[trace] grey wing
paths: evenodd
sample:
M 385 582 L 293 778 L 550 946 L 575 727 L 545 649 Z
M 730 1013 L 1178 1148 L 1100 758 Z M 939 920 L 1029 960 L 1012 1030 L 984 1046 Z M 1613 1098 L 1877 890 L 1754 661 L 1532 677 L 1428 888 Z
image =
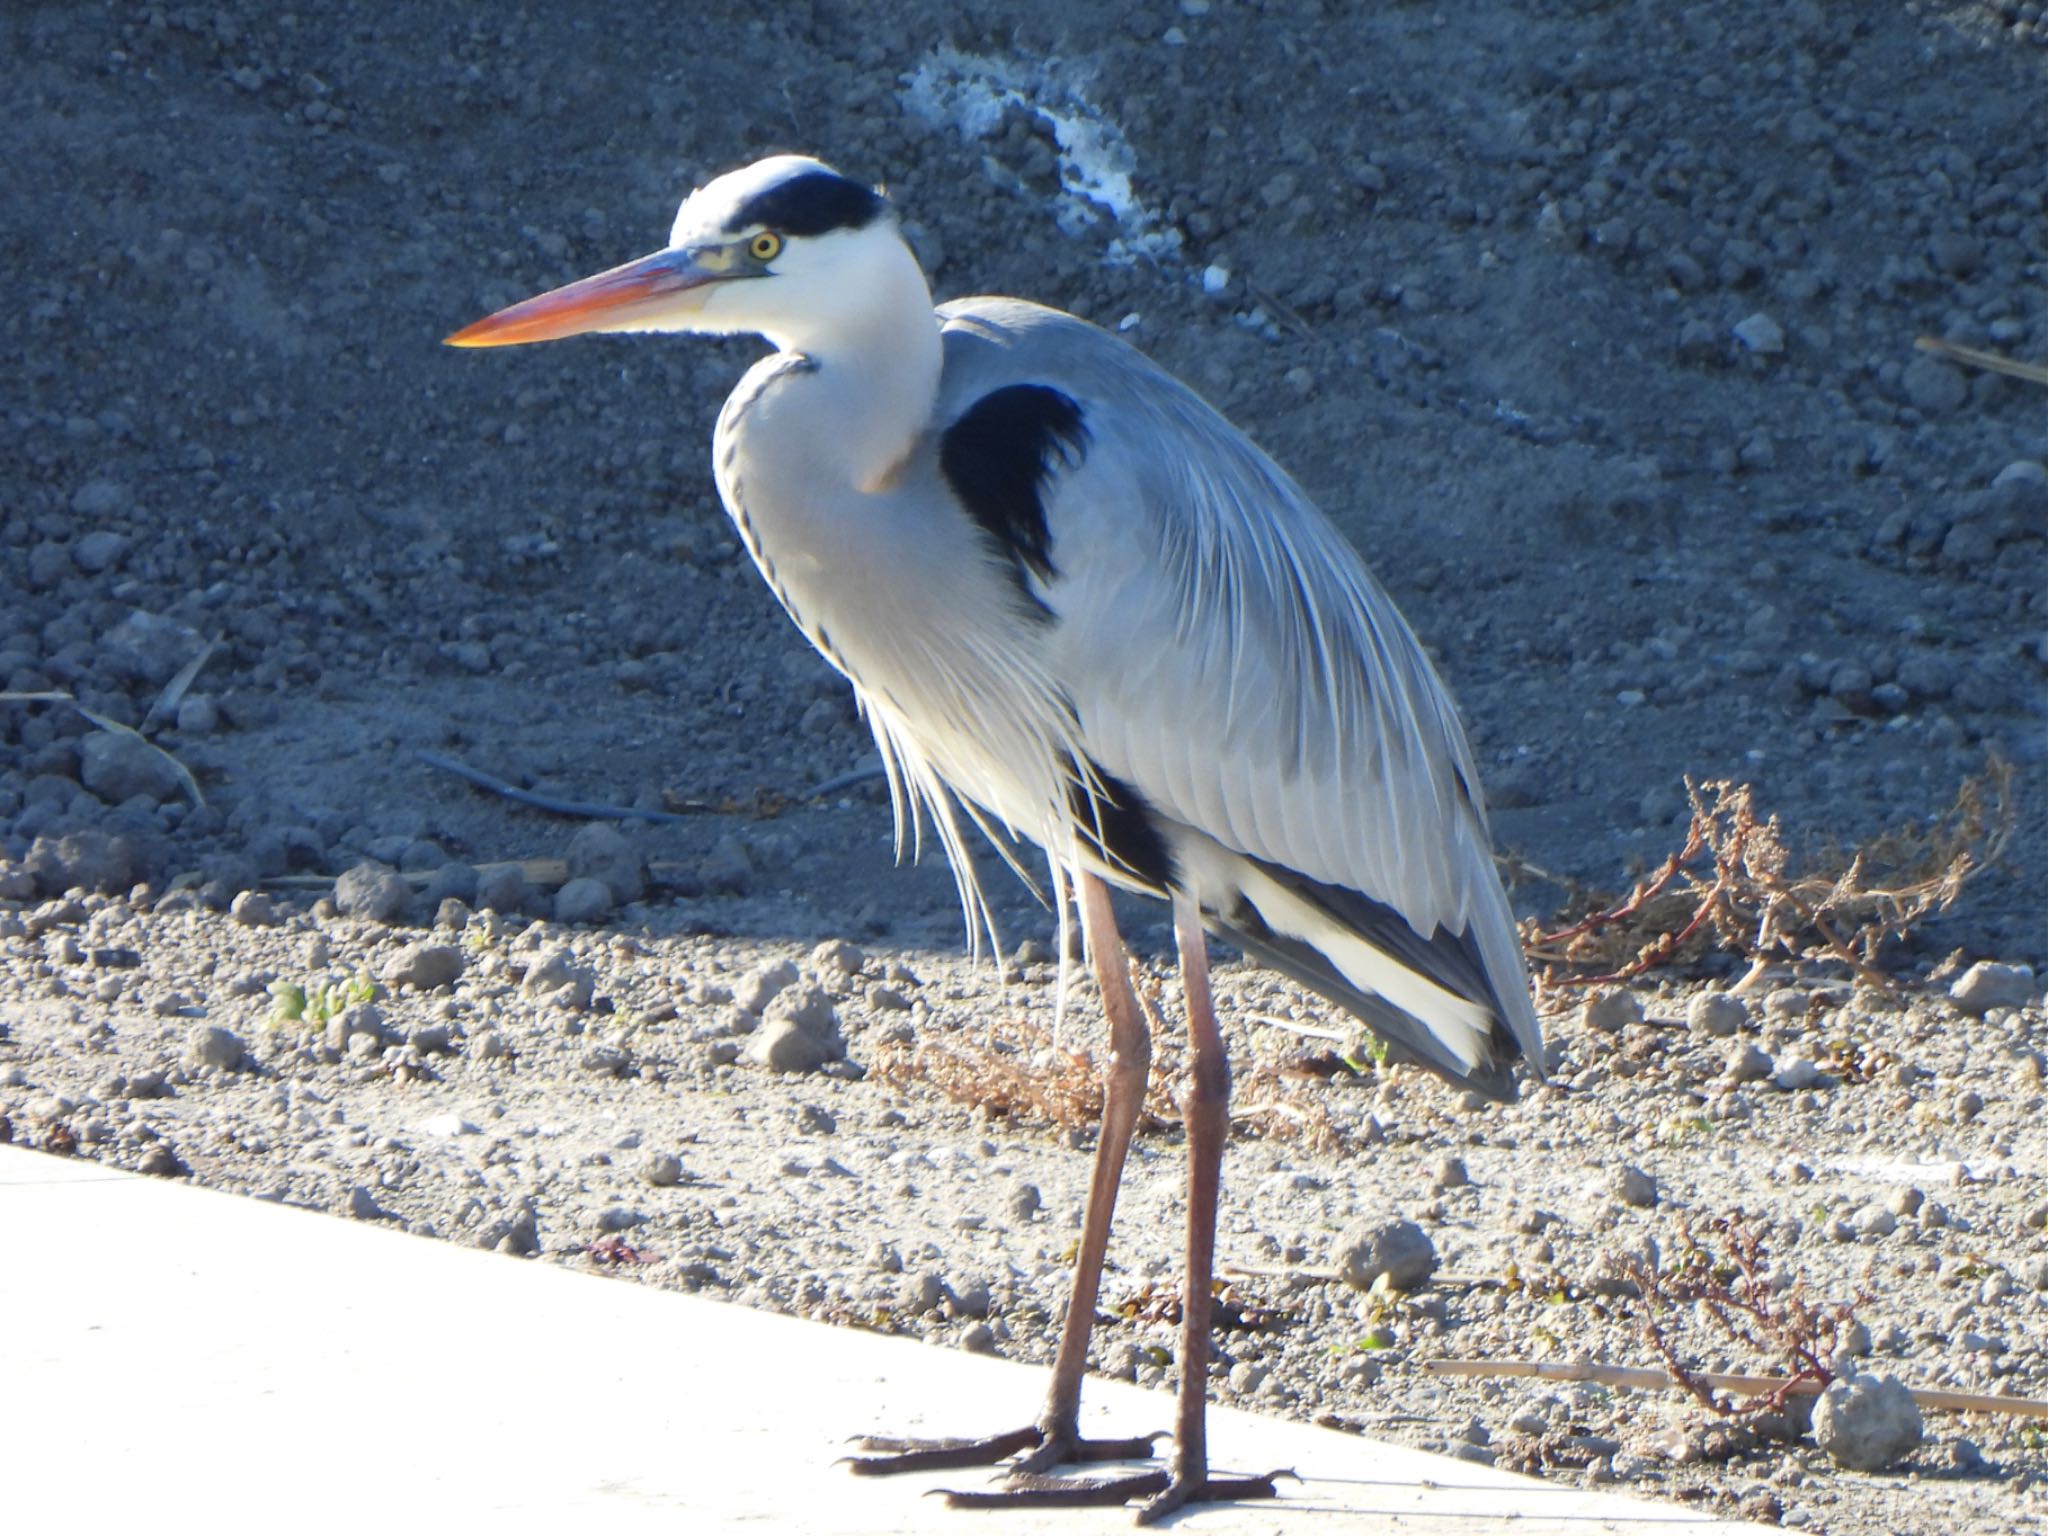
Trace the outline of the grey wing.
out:
M 1455 710 L 1415 636 L 1351 547 L 1287 476 L 1220 415 L 1132 348 L 1071 317 L 1003 301 L 973 301 L 950 311 L 948 383 L 972 390 L 976 368 L 953 363 L 972 335 L 1000 344 L 1002 374 L 1046 382 L 1081 403 L 1085 450 L 1044 489 L 1048 565 L 1040 595 L 1057 620 L 1046 643 L 1091 757 L 1166 823 L 1182 886 L 1250 947 L 1365 1014 L 1386 1035 L 1384 1011 L 1358 1004 L 1380 998 L 1424 1028 L 1393 1030 L 1410 1055 L 1452 1076 L 1498 1090 L 1504 1059 L 1518 1053 L 1540 1064 L 1540 1040 L 1510 911 L 1494 868 L 1476 766 Z

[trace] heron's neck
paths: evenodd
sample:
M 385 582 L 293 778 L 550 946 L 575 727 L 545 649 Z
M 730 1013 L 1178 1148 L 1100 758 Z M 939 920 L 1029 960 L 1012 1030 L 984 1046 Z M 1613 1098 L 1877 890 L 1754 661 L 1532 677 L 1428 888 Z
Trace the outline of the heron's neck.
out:
M 926 280 L 907 248 L 893 242 L 895 258 L 877 262 L 859 292 L 829 318 L 797 337 L 774 338 L 783 351 L 800 352 L 813 366 L 805 375 L 789 377 L 783 387 L 802 410 L 776 413 L 785 428 L 800 423 L 805 437 L 802 454 L 812 472 L 866 493 L 885 488 L 927 429 L 939 386 L 942 358 L 940 331 Z

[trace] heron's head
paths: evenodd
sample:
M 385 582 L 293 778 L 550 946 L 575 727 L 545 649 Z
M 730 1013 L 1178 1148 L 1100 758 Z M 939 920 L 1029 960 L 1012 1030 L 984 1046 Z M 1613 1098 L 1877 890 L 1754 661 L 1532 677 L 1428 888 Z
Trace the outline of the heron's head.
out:
M 715 334 L 758 333 L 783 347 L 802 348 L 812 337 L 837 329 L 887 284 L 902 282 L 905 262 L 915 271 L 889 203 L 880 193 L 807 156 L 775 156 L 726 174 L 693 192 L 681 206 L 665 249 L 500 310 L 446 338 L 456 346 L 494 346 L 548 340 L 592 332 L 672 331 Z

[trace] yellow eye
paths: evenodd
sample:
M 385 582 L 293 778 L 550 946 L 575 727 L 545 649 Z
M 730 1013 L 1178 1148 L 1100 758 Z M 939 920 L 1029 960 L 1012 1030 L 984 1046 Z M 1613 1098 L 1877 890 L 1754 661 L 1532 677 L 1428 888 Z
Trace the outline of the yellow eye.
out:
M 756 261 L 765 262 L 773 260 L 782 250 L 784 241 L 780 235 L 771 231 L 762 231 L 751 238 L 748 248 L 751 255 Z

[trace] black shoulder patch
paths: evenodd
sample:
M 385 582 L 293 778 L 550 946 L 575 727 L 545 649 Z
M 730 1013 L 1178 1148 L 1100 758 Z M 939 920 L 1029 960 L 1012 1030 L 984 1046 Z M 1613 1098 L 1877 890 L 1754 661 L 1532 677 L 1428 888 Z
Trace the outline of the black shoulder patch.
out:
M 888 205 L 879 192 L 831 171 L 814 169 L 767 188 L 744 203 L 726 224 L 728 234 L 759 225 L 789 236 L 812 237 L 836 230 L 863 228 L 881 215 Z
M 1151 807 L 1140 792 L 1090 760 L 1089 767 L 1100 792 L 1091 796 L 1083 784 L 1076 783 L 1070 793 L 1070 810 L 1081 841 L 1099 853 L 1110 866 L 1126 873 L 1155 894 L 1166 895 L 1178 877 L 1174 859 Z
M 1057 575 L 1041 492 L 1055 468 L 1078 466 L 1086 450 L 1088 435 L 1079 403 L 1060 391 L 1045 385 L 1021 384 L 1002 387 L 982 397 L 946 429 L 940 443 L 940 464 L 944 476 L 970 516 L 1014 560 L 1019 585 L 1029 595 L 1026 569 L 1046 581 Z

